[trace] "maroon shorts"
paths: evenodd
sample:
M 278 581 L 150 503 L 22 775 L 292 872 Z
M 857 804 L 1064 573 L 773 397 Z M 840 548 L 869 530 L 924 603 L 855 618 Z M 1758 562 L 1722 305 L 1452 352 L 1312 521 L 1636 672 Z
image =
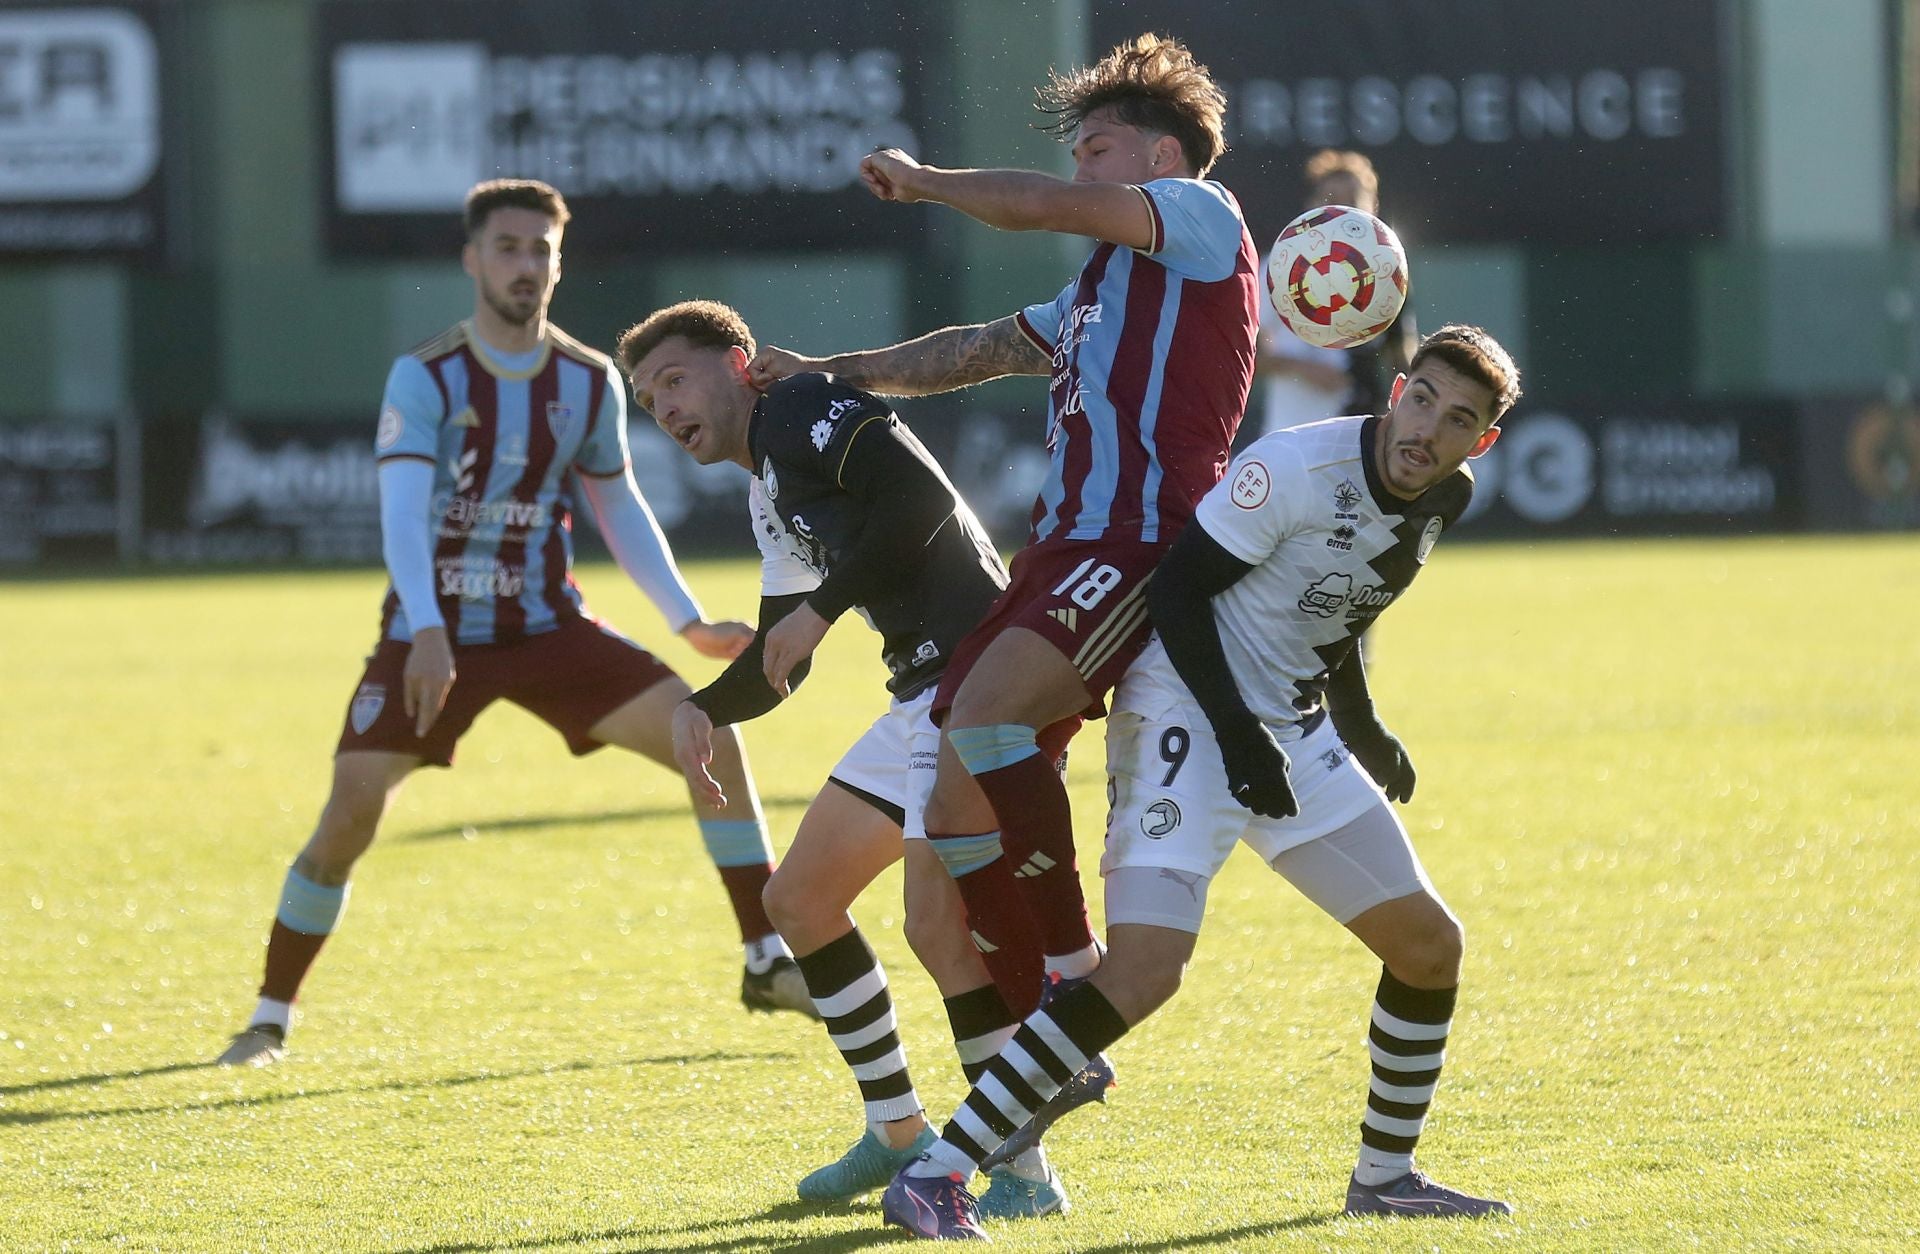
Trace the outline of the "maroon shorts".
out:
M 425 737 L 414 736 L 414 719 L 404 712 L 403 672 L 411 643 L 383 638 L 370 658 L 350 705 L 336 752 L 369 751 L 413 754 L 434 767 L 451 765 L 455 744 L 485 707 L 501 697 L 531 712 L 559 732 L 575 755 L 584 755 L 602 746 L 588 735 L 592 726 L 634 697 L 675 674 L 667 665 L 611 628 L 588 619 L 565 618 L 558 628 L 509 643 L 453 646 L 456 676 L 445 706 Z
M 957 646 L 945 670 L 932 708 L 936 721 L 943 719 L 975 663 L 993 640 L 1010 627 L 1025 628 L 1043 637 L 1071 662 L 1094 698 L 1083 717 L 1100 718 L 1106 714 L 1104 699 L 1144 647 L 1151 632 L 1145 597 L 1146 583 L 1169 546 L 1135 541 L 1085 541 L 1030 547 L 1017 554 L 1010 567 L 1011 581 L 984 618 Z

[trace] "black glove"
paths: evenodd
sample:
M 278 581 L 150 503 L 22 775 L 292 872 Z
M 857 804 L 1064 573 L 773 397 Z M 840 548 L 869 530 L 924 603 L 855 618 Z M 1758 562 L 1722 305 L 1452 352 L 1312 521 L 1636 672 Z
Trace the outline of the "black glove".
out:
M 1216 731 L 1231 795 L 1238 803 L 1255 813 L 1271 819 L 1298 815 L 1299 806 L 1290 785 L 1288 759 L 1269 729 L 1257 719 L 1249 717 Z
M 1365 714 L 1334 715 L 1335 729 L 1354 757 L 1390 800 L 1403 803 L 1409 801 L 1414 792 L 1416 772 L 1404 747 L 1369 710 Z

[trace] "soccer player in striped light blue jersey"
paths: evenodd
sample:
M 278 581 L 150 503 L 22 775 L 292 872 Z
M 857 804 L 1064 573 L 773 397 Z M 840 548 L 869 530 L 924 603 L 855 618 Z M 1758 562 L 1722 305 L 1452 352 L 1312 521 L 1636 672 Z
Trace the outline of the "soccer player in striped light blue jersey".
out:
M 754 635 L 745 623 L 708 621 L 686 585 L 632 474 L 627 441 L 624 383 L 609 360 L 547 322 L 569 210 L 555 188 L 530 180 L 494 180 L 474 187 L 466 199 L 464 263 L 476 286 L 473 316 L 397 359 L 389 377 L 376 431 L 384 557 L 392 582 L 381 613 L 380 637 L 348 707 L 336 754 L 331 792 L 314 833 L 287 874 L 268 942 L 264 979 L 253 1018 L 220 1058 L 222 1063 L 261 1065 L 282 1057 L 296 992 L 346 906 L 351 869 L 370 846 L 388 804 L 407 775 L 422 765 L 450 766 L 457 742 L 485 706 L 504 697 L 554 726 L 577 756 L 614 743 L 673 769 L 672 713 L 692 689 L 663 662 L 591 615 L 573 578 L 569 517 L 583 496 L 617 561 L 682 637 L 704 656 L 731 660 Z M 738 738 L 730 729 L 716 736 L 714 768 L 729 801 L 721 806 L 693 797 L 695 819 L 729 894 L 747 951 L 741 998 L 750 1009 L 814 1012 L 805 984 L 760 902 L 774 865 L 766 827 Z

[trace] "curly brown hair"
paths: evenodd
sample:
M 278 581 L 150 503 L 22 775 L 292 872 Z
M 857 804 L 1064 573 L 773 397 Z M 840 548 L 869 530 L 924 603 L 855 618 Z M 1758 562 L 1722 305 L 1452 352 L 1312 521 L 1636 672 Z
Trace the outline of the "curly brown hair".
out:
M 1037 93 L 1037 107 L 1054 119 L 1040 128 L 1069 142 L 1087 116 L 1103 109 L 1124 125 L 1176 138 L 1196 176 L 1204 176 L 1226 149 L 1223 125 L 1226 97 L 1205 66 L 1200 64 L 1178 39 L 1148 33 L 1116 46 L 1096 64 L 1061 73 L 1055 70 Z
M 712 300 L 688 300 L 660 309 L 622 333 L 617 344 L 617 358 L 624 373 L 630 374 L 640 361 L 667 339 L 681 336 L 697 347 L 720 349 L 741 347 L 750 359 L 757 351 L 755 339 L 743 317 L 730 306 Z

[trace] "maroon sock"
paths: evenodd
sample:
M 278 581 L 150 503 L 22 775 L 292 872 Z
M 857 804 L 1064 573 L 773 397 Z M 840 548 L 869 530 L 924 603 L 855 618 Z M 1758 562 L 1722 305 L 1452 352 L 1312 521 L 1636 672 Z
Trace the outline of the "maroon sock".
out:
M 765 912 L 761 896 L 775 868 L 770 862 L 754 865 L 722 867 L 718 868 L 740 928 L 743 943 L 759 939 L 776 931 Z
M 1016 1021 L 1036 1010 L 1046 975 L 1040 938 L 1027 903 L 1012 874 L 1012 863 L 1003 855 L 980 867 L 954 877 L 966 911 L 967 923 L 989 973 Z M 944 837 L 929 833 L 929 839 L 938 842 Z
M 330 933 L 309 934 L 297 931 L 276 919 L 271 928 L 263 982 L 259 995 L 264 998 L 290 1003 L 294 1000 L 301 983 Z
M 1064 782 L 1056 771 L 1053 758 L 1043 751 L 975 777 L 1001 823 L 1002 848 L 1041 931 L 1044 952 L 1057 955 L 1081 951 L 1093 943 L 1074 847 L 1070 805 Z

